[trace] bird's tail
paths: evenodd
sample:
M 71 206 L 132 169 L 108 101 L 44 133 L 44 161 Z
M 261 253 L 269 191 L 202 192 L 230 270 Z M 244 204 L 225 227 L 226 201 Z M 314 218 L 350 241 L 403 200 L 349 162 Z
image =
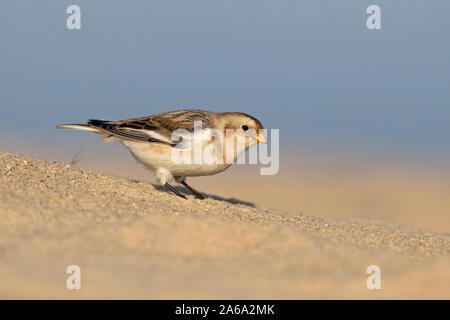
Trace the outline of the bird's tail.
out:
M 99 130 L 95 127 L 89 124 L 62 124 L 64 125 L 59 125 L 55 128 L 61 129 L 65 129 L 80 130 L 93 132 L 98 133 L 100 133 L 100 130 Z

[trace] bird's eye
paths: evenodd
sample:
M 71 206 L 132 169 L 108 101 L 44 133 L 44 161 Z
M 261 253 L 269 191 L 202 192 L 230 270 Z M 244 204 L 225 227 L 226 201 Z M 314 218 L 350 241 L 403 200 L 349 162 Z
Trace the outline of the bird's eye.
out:
M 246 125 L 243 125 L 242 128 L 245 132 L 246 131 L 250 128 Z

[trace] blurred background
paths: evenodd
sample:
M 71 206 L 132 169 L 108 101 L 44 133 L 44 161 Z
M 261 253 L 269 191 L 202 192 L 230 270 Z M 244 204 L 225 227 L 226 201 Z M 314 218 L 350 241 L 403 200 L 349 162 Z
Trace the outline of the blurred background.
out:
M 62 123 L 82 123 L 91 118 L 114 120 L 148 115 L 183 108 L 199 108 L 215 111 L 241 111 L 255 116 L 268 128 L 280 128 L 280 172 L 274 176 L 260 176 L 257 166 L 236 166 L 221 175 L 192 179 L 192 184 L 205 193 L 244 200 L 258 205 L 332 218 L 359 218 L 380 219 L 417 228 L 448 232 L 450 227 L 450 81 L 449 2 L 445 0 L 425 1 L 370 1 L 352 0 L 342 1 L 219 1 L 106 1 L 2 0 L 0 7 L 0 151 L 23 154 L 49 160 L 61 161 L 110 174 L 152 182 L 151 173 L 137 166 L 123 146 L 100 144 L 98 137 L 89 133 L 58 131 L 55 126 Z M 366 8 L 373 3 L 381 7 L 381 30 L 368 30 Z M 68 30 L 66 9 L 71 3 L 81 7 L 81 30 Z

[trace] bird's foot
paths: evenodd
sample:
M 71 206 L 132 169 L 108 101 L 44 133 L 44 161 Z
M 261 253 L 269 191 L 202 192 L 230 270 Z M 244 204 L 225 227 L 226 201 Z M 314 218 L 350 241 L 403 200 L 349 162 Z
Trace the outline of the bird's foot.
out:
M 203 199 L 201 200 L 205 199 L 203 195 L 202 195 L 197 191 L 194 189 L 184 181 L 180 182 L 193 193 L 196 199 Z
M 187 199 L 186 196 L 185 196 L 172 186 L 168 183 L 165 183 L 165 187 L 168 189 L 176 195 L 182 198 Z

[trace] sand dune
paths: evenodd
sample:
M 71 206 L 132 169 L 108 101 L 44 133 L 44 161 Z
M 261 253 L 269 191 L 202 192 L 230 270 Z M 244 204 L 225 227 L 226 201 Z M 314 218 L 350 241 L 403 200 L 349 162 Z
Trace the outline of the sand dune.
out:
M 180 199 L 150 184 L 104 175 L 87 170 L 73 168 L 65 164 L 0 153 L 0 298 L 62 298 L 67 299 L 90 298 L 282 298 L 292 299 L 311 298 L 450 298 L 450 234 L 429 232 L 371 220 L 338 220 L 270 209 L 235 199 L 225 199 L 211 194 L 207 200 Z M 66 267 L 74 264 L 80 266 L 82 275 L 82 290 L 66 289 Z M 367 290 L 366 267 L 377 264 L 382 270 L 382 290 Z

